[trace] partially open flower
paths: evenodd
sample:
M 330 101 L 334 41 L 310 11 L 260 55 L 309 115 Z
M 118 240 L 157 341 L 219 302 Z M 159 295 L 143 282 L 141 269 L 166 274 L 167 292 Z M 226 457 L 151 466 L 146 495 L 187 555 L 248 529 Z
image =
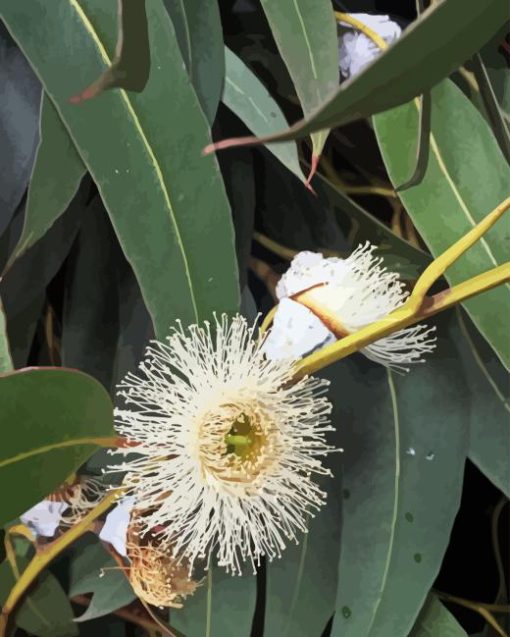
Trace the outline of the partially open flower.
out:
M 306 532 L 308 517 L 322 506 L 325 496 L 313 479 L 314 474 L 329 474 L 319 459 L 333 449 L 324 441 L 331 405 L 323 395 L 327 381 L 307 377 L 293 384 L 293 361 L 271 361 L 264 356 L 261 341 L 253 339 L 254 328 L 249 328 L 243 318 L 237 317 L 230 321 L 224 316 L 216 324 L 176 329 L 165 344 L 156 342 L 148 349 L 139 375 L 129 374 L 121 384 L 119 394 L 124 398 L 126 409 L 116 409 L 116 427 L 120 434 L 137 445 L 133 448 L 120 450 L 115 453 L 137 455 L 114 469 L 126 471 L 124 485 L 135 498 L 137 508 L 151 511 L 140 520 L 142 534 L 149 532 L 171 545 L 174 555 L 191 569 L 198 558 L 210 563 L 213 552 L 217 553 L 218 563 L 233 572 L 240 572 L 242 561 L 249 560 L 254 568 L 264 554 L 271 559 L 280 554 L 287 540 L 297 541 L 299 531 Z
M 384 317 L 402 305 L 408 296 L 397 274 L 388 271 L 382 267 L 382 259 L 375 257 L 373 253 L 376 248 L 368 243 L 359 246 L 348 258 L 325 258 L 320 254 L 309 252 L 300 252 L 293 260 L 289 269 L 281 278 L 275 291 L 281 302 L 274 319 L 275 328 L 271 330 L 264 346 L 268 356 L 275 359 L 302 356 L 336 338 L 340 338 L 356 331 Z M 435 329 L 420 325 L 398 331 L 367 346 L 361 350 L 365 356 L 378 363 L 403 371 L 407 371 L 406 365 L 422 361 L 421 357 L 435 348 L 435 338 L 430 335 Z M 327 314 L 335 317 L 335 335 L 328 328 L 327 315 L 320 317 L 319 312 L 303 314 L 294 298 L 306 290 L 307 305 L 325 309 Z
M 135 517 L 132 524 L 128 529 L 127 544 L 127 556 L 130 562 L 128 576 L 134 591 L 140 599 L 151 605 L 162 607 L 182 608 L 184 599 L 194 593 L 200 584 L 189 575 L 190 567 L 186 560 L 178 560 L 173 556 L 171 548 L 168 544 L 162 544 L 160 540 L 147 533 L 142 537 L 140 523 L 143 518 Z
M 63 487 L 52 494 L 49 498 L 54 501 L 66 502 L 68 507 L 63 514 L 61 524 L 68 527 L 72 526 L 81 520 L 91 509 L 95 507 L 104 496 L 106 491 L 106 487 L 101 481 L 89 476 L 80 476 L 71 484 Z
M 347 23 L 339 22 L 339 54 L 341 75 L 347 79 L 359 73 L 382 52 L 380 48 L 367 36 Z M 389 45 L 400 37 L 402 31 L 400 26 L 386 15 L 359 14 L 353 13 L 352 16 L 367 26 L 380 36 Z

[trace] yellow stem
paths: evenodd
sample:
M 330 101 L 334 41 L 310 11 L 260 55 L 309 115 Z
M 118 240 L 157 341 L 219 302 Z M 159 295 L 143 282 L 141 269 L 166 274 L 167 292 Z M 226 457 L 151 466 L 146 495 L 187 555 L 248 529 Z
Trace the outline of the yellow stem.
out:
M 2 609 L 0 616 L 0 637 L 5 637 L 8 619 L 10 614 L 28 588 L 52 560 L 89 529 L 91 524 L 110 507 L 122 490 L 118 488 L 107 496 L 97 505 L 77 524 L 53 542 L 44 546 L 32 559 L 15 584 L 9 594 Z
M 291 261 L 298 252 L 298 251 L 287 247 L 277 242 L 263 234 L 258 232 L 254 232 L 253 236 L 256 241 L 264 247 L 280 257 L 285 260 Z
M 468 600 L 448 594 L 434 591 L 438 598 L 448 602 L 462 606 L 480 614 L 494 629 L 501 637 L 508 637 L 507 633 L 506 633 L 493 616 L 492 612 L 499 613 L 510 613 L 510 605 L 487 604 Z
M 340 339 L 336 342 L 315 352 L 304 358 L 296 364 L 296 377 L 300 377 L 317 371 L 355 352 L 389 334 L 409 326 L 471 297 L 510 280 L 510 263 L 504 264 L 430 298 L 426 298 L 427 291 L 462 254 L 487 232 L 510 206 L 510 197 L 501 204 L 470 231 L 430 264 L 419 278 L 410 297 L 401 307 L 382 319 Z M 326 308 L 316 303 L 305 291 L 294 298 L 302 303 L 323 320 L 335 332 L 338 319 Z M 338 332 L 343 332 L 339 323 Z
M 335 12 L 335 16 L 338 22 L 342 22 L 348 24 L 361 32 L 368 37 L 382 50 L 388 49 L 388 45 L 382 37 L 365 24 L 349 14 L 339 12 Z

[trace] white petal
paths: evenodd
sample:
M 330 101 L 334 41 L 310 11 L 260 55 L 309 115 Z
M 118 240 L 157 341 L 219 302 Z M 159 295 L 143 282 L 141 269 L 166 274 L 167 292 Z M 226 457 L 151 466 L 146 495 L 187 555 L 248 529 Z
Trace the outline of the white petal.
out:
M 335 258 L 329 258 L 325 259 L 322 254 L 305 251 L 297 254 L 292 261 L 289 269 L 282 276 L 276 287 L 276 292 L 278 299 L 292 296 L 312 287 L 333 280 L 338 277 L 345 267 L 343 259 Z
M 20 516 L 20 520 L 33 532 L 35 536 L 48 537 L 53 537 L 60 523 L 63 512 L 70 506 L 65 502 L 58 502 L 47 500 L 43 500 Z
M 357 74 L 362 70 L 372 61 L 382 53 L 379 47 L 369 38 L 346 23 L 340 22 L 343 33 L 340 37 L 339 53 L 341 73 L 343 77 L 348 78 Z M 361 14 L 350 14 L 374 31 L 389 44 L 399 38 L 402 31 L 400 26 L 386 15 Z
M 264 343 L 263 350 L 268 358 L 273 360 L 300 357 L 334 340 L 334 336 L 316 316 L 304 306 L 290 299 L 284 298 L 280 303 L 274 318 L 273 325 Z
M 116 551 L 124 557 L 127 555 L 126 545 L 127 531 L 129 525 L 131 513 L 135 501 L 135 497 L 125 497 L 107 516 L 105 522 L 99 536 L 101 540 L 108 542 L 113 545 Z

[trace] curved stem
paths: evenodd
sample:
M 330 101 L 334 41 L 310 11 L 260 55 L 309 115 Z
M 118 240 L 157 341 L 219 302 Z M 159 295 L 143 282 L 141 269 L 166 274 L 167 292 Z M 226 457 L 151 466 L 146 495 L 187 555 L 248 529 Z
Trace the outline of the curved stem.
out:
M 80 522 L 54 541 L 40 549 L 23 572 L 10 592 L 0 613 L 0 637 L 5 637 L 5 633 L 9 616 L 28 588 L 52 560 L 88 530 L 91 524 L 110 507 L 122 490 L 118 489 L 108 495 L 85 516 Z
M 369 38 L 382 50 L 388 49 L 388 45 L 384 39 L 377 33 L 365 24 L 349 14 L 339 12 L 335 12 L 335 16 L 337 21 L 348 24 L 361 32 Z

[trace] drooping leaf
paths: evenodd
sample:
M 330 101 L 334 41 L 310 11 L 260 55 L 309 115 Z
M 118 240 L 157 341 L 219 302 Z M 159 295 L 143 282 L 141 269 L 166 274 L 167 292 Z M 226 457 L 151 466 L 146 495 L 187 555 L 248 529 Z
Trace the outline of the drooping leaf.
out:
M 339 559 L 341 550 L 342 494 L 342 454 L 337 452 L 322 461 L 333 471 L 333 477 L 325 477 L 318 481 L 327 495 L 326 504 L 309 523 L 309 530 L 301 539 L 298 545 L 289 544 L 283 552 L 282 557 L 267 564 L 267 584 L 265 614 L 265 634 L 286 637 L 297 635 L 321 635 L 327 623 L 335 611 Z M 343 422 L 340 417 L 343 400 L 343 387 L 337 384 L 336 370 L 329 370 L 324 374 L 332 383 L 328 392 L 333 404 L 332 421 L 337 431 L 328 434 L 328 442 L 338 449 L 341 445 Z
M 2 444 L 0 448 L 0 490 L 2 494 L 0 509 L 0 525 L 21 514 L 57 487 L 99 447 L 113 444 L 114 437 L 112 405 L 108 395 L 98 382 L 85 374 L 72 370 L 51 368 L 21 370 L 0 376 L 0 429 L 2 433 Z
M 240 58 L 227 47 L 225 47 L 225 60 L 226 64 L 225 79 L 222 97 L 223 103 L 242 120 L 245 125 L 257 136 L 267 135 L 287 125 L 285 118 L 277 102 L 273 99 L 264 86 Z M 304 179 L 299 160 L 296 143 L 290 142 L 279 144 L 268 144 L 267 148 L 292 172 L 300 179 Z M 221 142 L 214 147 L 218 149 L 223 147 Z
M 338 84 L 339 78 L 338 49 L 336 23 L 331 3 L 326 0 L 281 0 L 277 3 L 270 0 L 262 0 L 262 5 L 273 36 L 295 86 L 305 116 L 309 116 L 331 96 Z M 319 157 L 327 137 L 328 131 L 324 129 L 312 135 L 313 157 Z
M 466 4 L 465 0 L 445 0 L 428 8 L 417 21 L 410 26 L 398 41 L 358 75 L 342 84 L 332 96 L 306 118 L 280 133 L 258 138 L 246 138 L 238 142 L 240 145 L 297 139 L 318 131 L 324 131 L 387 110 L 405 102 L 422 93 L 447 76 L 487 42 L 509 18 L 506 0 L 489 0 L 483 4 L 475 3 Z M 279 7 L 282 3 L 269 3 Z M 314 23 L 313 14 L 309 21 Z
M 65 290 L 63 304 L 61 343 L 61 358 L 64 366 L 80 369 L 98 379 L 109 392 L 112 388 L 114 361 L 116 352 L 119 329 L 119 310 L 118 287 L 114 275 L 120 251 L 118 243 L 103 205 L 98 194 L 90 205 L 68 259 L 66 270 Z
M 39 107 L 41 96 L 41 85 L 24 56 L 10 36 L 2 22 L 0 20 L 0 147 L 2 151 L 0 155 L 0 236 L 4 232 L 22 198 L 28 183 L 38 140 Z
M 422 183 L 399 194 L 407 211 L 433 255 L 437 256 L 467 232 L 510 194 L 510 170 L 485 120 L 459 89 L 447 79 L 433 90 L 431 151 L 428 168 Z M 413 102 L 373 118 L 379 144 L 390 178 L 394 184 L 401 183 L 408 172 L 410 163 L 408 135 L 415 135 L 417 124 L 417 109 Z M 472 319 L 507 367 L 510 366 L 510 341 L 504 316 L 510 306 L 510 287 L 504 285 L 483 295 L 467 301 L 464 306 Z M 505 262 L 510 234 L 510 218 L 508 214 L 446 272 L 446 279 L 453 285 Z
M 71 563 L 70 572 L 69 597 L 92 593 L 92 597 L 86 611 L 77 618 L 77 622 L 85 622 L 108 614 L 132 602 L 136 597 L 126 576 L 118 567 L 115 561 L 99 543 L 87 546 Z
M 134 270 L 159 337 L 164 338 L 173 319 L 179 318 L 185 323 L 209 317 L 213 310 L 234 311 L 239 304 L 232 227 L 227 199 L 216 160 L 199 156 L 201 149 L 210 140 L 208 127 L 186 73 L 171 22 L 160 0 L 155 0 L 147 5 L 152 61 L 150 78 L 142 94 L 128 96 L 123 90 L 106 92 L 99 99 L 88 101 L 79 108 L 68 104 L 67 98 L 73 91 L 77 77 L 95 76 L 111 63 L 116 36 L 115 21 L 103 0 L 81 0 L 51 8 L 42 0 L 31 0 L 21 9 L 14 1 L 1 4 L 2 16 L 41 77 L 46 91 L 57 107 L 99 189 L 123 249 Z M 27 10 L 39 28 L 31 29 L 26 20 Z M 216 257 L 211 260 L 209 246 L 216 245 Z
M 464 466 L 468 443 L 468 402 L 462 398 L 468 393 L 462 374 L 458 373 L 457 353 L 449 341 L 448 318 L 438 323 L 438 347 L 424 365 L 417 365 L 406 375 L 401 376 L 352 357 L 336 365 L 342 401 L 338 419 L 342 422 L 344 471 L 343 475 L 344 509 L 337 604 L 331 635 L 335 637 L 374 637 L 378 635 L 407 635 L 440 568 L 460 501 Z
M 179 0 L 163 0 L 172 21 L 182 57 L 203 111 L 210 125 L 214 121 L 222 90 L 225 72 L 225 57 L 223 41 L 223 35 L 218 3 L 213 0 L 187 0 L 183 2 Z
M 256 577 L 249 571 L 251 567 L 247 566 L 246 573 L 241 576 L 234 577 L 218 567 L 213 567 L 205 578 L 202 585 L 191 597 L 187 598 L 183 608 L 172 610 L 170 616 L 170 625 L 183 633 L 187 637 L 223 637 L 227 635 L 236 635 L 236 637 L 251 637 L 252 631 L 252 621 L 255 607 L 256 589 Z
M 114 88 L 121 88 L 141 92 L 145 86 L 150 72 L 150 50 L 147 21 L 145 6 L 145 0 L 117 0 L 118 10 L 117 42 L 115 56 L 110 65 L 94 82 L 79 94 L 71 97 L 70 101 L 74 104 L 78 104 L 86 100 L 96 97 L 106 90 Z
M 26 250 L 39 240 L 67 208 L 76 192 L 86 169 L 75 148 L 73 143 L 54 106 L 45 94 L 41 104 L 40 127 L 40 140 L 30 181 L 23 228 L 18 244 L 10 257 L 10 263 L 21 256 Z
M 417 619 L 409 637 L 467 637 L 467 634 L 451 613 L 445 607 L 432 593 L 427 599 Z
M 63 589 L 54 575 L 46 571 L 40 576 L 28 594 L 22 600 L 13 615 L 13 623 L 20 628 L 37 637 L 73 637 L 78 635 L 78 630 L 73 621 L 73 615 L 72 608 Z M 10 564 L 6 561 L 0 564 L 0 605 L 4 602 L 16 580 Z M 18 568 L 22 571 L 28 563 L 28 559 L 22 558 L 17 560 Z
M 459 311 L 459 330 L 452 334 L 461 353 L 463 368 L 468 385 L 470 402 L 469 417 L 470 428 L 469 457 L 492 483 L 504 493 L 510 497 L 510 466 L 508 460 L 510 456 L 510 382 L 509 375 L 491 349 L 470 323 L 469 319 Z

